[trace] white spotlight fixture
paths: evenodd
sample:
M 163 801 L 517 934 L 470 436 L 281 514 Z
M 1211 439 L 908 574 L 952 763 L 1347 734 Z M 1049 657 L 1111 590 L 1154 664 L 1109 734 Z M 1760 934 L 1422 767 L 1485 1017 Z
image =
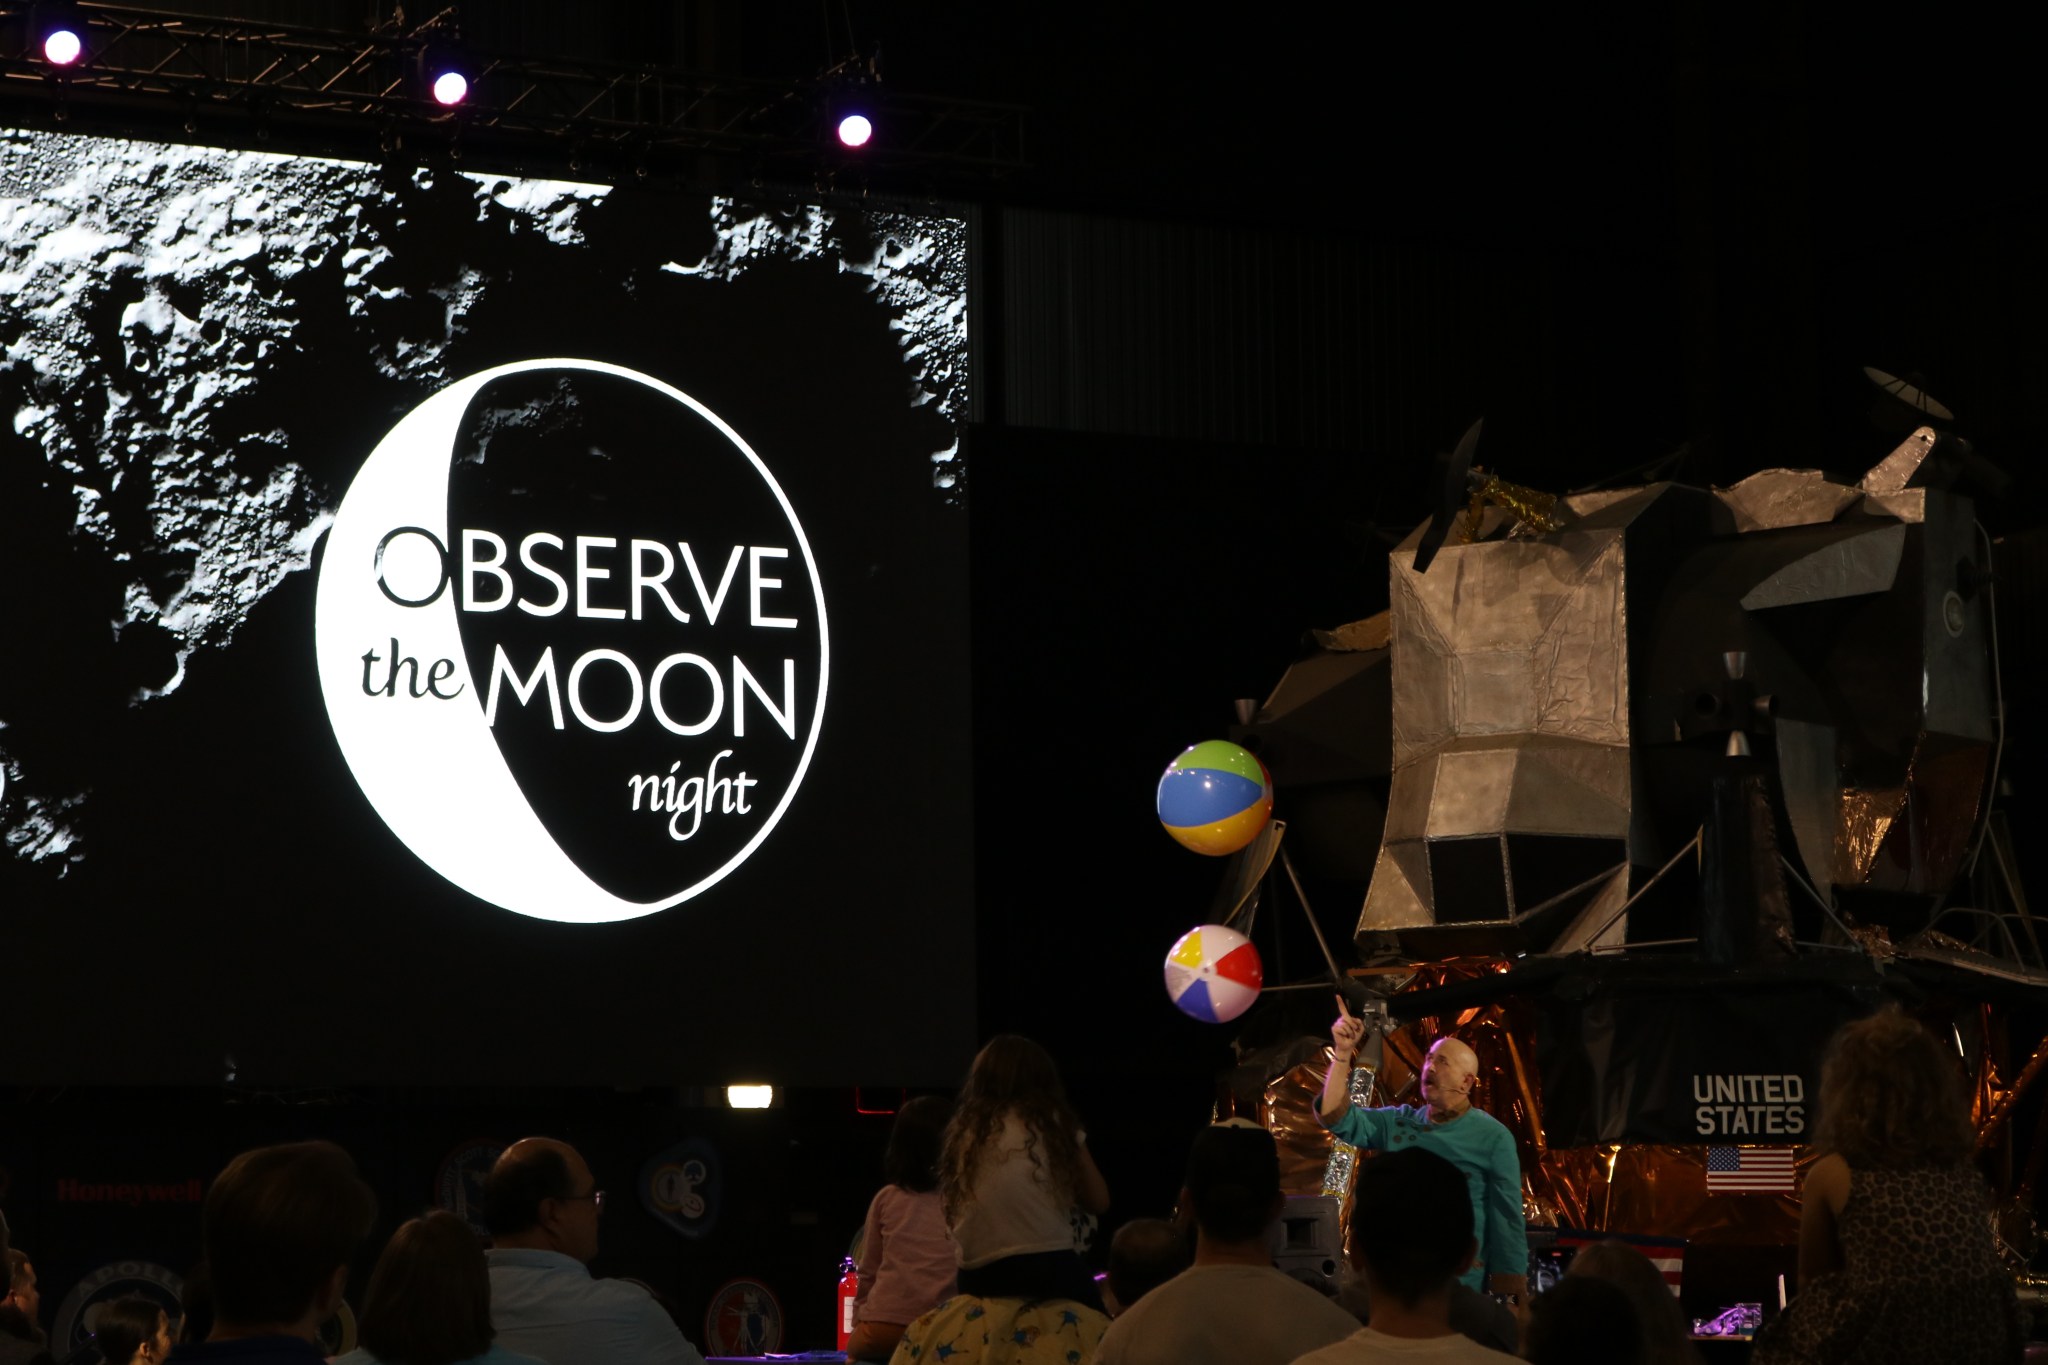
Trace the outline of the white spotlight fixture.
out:
M 50 66 L 64 68 L 77 64 L 85 55 L 85 19 L 76 4 L 57 0 L 30 7 L 29 24 L 33 47 Z
M 766 1084 L 734 1084 L 726 1086 L 726 1096 L 729 1107 L 736 1109 L 765 1109 L 771 1107 L 774 1099 L 774 1086 Z
M 46 35 L 43 42 L 43 55 L 48 62 L 57 66 L 68 66 L 76 63 L 83 54 L 83 44 L 79 34 L 68 28 L 58 28 Z
M 852 149 L 863 148 L 871 139 L 874 131 L 872 122 L 865 114 L 855 112 L 842 115 L 837 124 L 837 137 L 842 146 Z
M 444 109 L 451 109 L 464 103 L 474 90 L 478 68 L 470 53 L 457 42 L 438 39 L 423 46 L 418 52 L 415 89 Z

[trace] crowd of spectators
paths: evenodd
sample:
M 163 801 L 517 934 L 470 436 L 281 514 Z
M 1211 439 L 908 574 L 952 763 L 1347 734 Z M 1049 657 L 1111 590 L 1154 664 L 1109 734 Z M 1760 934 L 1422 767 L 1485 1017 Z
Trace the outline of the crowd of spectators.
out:
M 1349 1276 L 1289 1274 L 1275 1266 L 1286 1202 L 1273 1135 L 1249 1120 L 1227 1120 L 1195 1133 L 1176 1208 L 1125 1223 L 1110 1239 L 1107 1276 L 1090 1276 L 1084 1258 L 1110 1194 L 1051 1058 L 1030 1040 L 1004 1035 L 978 1054 L 958 1101 L 921 1097 L 899 1112 L 858 1249 L 858 1290 L 848 1357 L 904 1365 L 1033 1365 L 1361 1365 L 1397 1361 L 1698 1365 L 1683 1316 L 1660 1271 L 1621 1241 L 1584 1248 L 1556 1286 L 1530 1299 L 1502 1292 L 1521 1252 L 1502 1244 L 1483 1178 L 1497 1160 L 1490 1128 L 1476 1124 L 1448 1143 L 1440 1131 L 1470 1114 L 1470 1063 L 1457 1046 L 1433 1051 L 1424 1106 L 1396 1112 L 1325 1107 L 1326 1125 L 1384 1150 L 1359 1163 L 1349 1220 Z M 1830 1050 L 1821 1088 L 1823 1157 L 1807 1179 L 1799 1296 L 1758 1343 L 1757 1360 L 2017 1360 L 2021 1344 L 2011 1285 L 1986 1251 L 1981 1181 L 1968 1166 L 1968 1121 L 1938 1042 L 1891 1010 L 1846 1028 Z M 336 1365 L 700 1365 L 704 1359 L 645 1285 L 593 1276 L 605 1196 L 574 1146 L 536 1136 L 505 1149 L 486 1179 L 487 1247 L 463 1218 L 437 1211 L 403 1222 L 380 1252 L 361 1303 L 359 1344 Z M 351 1268 L 377 1220 L 377 1202 L 347 1153 L 329 1142 L 300 1142 L 243 1152 L 214 1179 L 201 1208 L 202 1260 L 176 1317 L 148 1298 L 122 1298 L 93 1308 L 90 1352 L 56 1357 L 44 1335 L 34 1263 L 0 1218 L 0 1365 L 280 1365 L 324 1365 L 320 1330 L 342 1304 Z M 1922 1279 L 1942 1294 L 1934 1322 L 1896 1290 Z M 1934 1227 L 1947 1239 L 1931 1259 L 1904 1245 L 1910 1229 Z M 1333 1073 L 1347 1064 L 1356 1031 L 1347 1015 L 1336 1027 Z

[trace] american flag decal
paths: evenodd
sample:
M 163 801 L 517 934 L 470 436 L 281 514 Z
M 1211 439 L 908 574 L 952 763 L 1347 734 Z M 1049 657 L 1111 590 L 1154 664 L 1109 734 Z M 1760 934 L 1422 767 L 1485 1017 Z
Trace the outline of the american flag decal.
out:
M 1793 1193 L 1795 1189 L 1795 1149 L 1788 1147 L 1751 1147 L 1713 1146 L 1708 1149 L 1706 1181 L 1708 1193 Z

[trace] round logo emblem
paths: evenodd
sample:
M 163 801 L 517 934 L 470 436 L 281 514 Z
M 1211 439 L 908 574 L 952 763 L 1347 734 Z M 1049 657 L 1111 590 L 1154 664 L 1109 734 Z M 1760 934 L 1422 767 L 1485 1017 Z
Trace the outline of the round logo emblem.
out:
M 683 903 L 725 879 L 766 841 L 794 798 L 815 751 L 830 673 L 824 593 L 811 548 L 790 501 L 762 458 L 701 402 L 645 374 L 591 360 L 524 360 L 474 375 L 432 395 L 398 423 L 363 463 L 334 518 L 319 571 L 315 623 L 319 676 L 329 718 L 349 768 L 377 814 L 414 853 L 447 880 L 498 907 L 538 918 L 589 923 L 635 918 Z
M 158 1304 L 175 1322 L 182 1314 L 183 1279 L 160 1265 L 139 1261 L 124 1261 L 105 1265 L 85 1276 L 65 1295 L 52 1322 L 52 1355 L 61 1360 L 89 1345 L 100 1308 L 108 1302 L 134 1294 Z
M 706 1356 L 756 1356 L 779 1353 L 783 1339 L 783 1315 L 778 1299 L 766 1285 L 754 1279 L 736 1278 L 721 1286 L 710 1302 L 705 1321 Z
M 652 1216 L 686 1237 L 700 1238 L 708 1234 L 717 1220 L 721 1191 L 720 1162 L 716 1151 L 706 1140 L 690 1138 L 675 1144 L 644 1163 L 639 1179 L 642 1202 Z

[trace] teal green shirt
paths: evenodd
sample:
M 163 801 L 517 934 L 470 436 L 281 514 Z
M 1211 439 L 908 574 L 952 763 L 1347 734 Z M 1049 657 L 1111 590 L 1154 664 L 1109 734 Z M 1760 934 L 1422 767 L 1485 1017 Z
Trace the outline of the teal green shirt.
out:
M 1365 1150 L 1388 1151 L 1418 1146 L 1452 1162 L 1465 1176 L 1471 1200 L 1473 1231 L 1479 1250 L 1473 1266 L 1462 1278 L 1469 1287 L 1484 1290 L 1487 1276 L 1498 1274 L 1526 1276 L 1528 1268 L 1527 1232 L 1523 1214 L 1521 1171 L 1514 1141 L 1504 1124 L 1475 1107 L 1449 1123 L 1431 1124 L 1422 1105 L 1350 1109 L 1329 1125 L 1335 1138 Z

